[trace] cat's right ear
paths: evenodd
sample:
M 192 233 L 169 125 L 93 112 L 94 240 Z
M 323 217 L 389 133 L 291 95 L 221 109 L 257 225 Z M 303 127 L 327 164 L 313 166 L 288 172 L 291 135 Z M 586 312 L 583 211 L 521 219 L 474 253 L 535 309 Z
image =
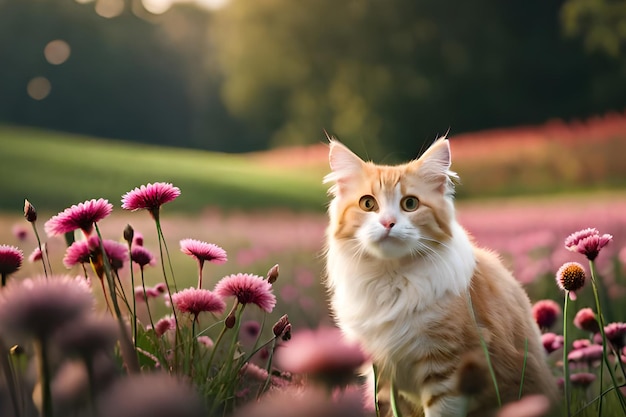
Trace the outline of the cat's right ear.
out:
M 332 182 L 336 184 L 329 190 L 332 194 L 337 195 L 353 181 L 357 180 L 362 175 L 364 162 L 355 154 L 344 145 L 336 140 L 330 138 L 329 151 L 329 161 L 331 172 L 324 179 L 324 183 L 328 183 Z

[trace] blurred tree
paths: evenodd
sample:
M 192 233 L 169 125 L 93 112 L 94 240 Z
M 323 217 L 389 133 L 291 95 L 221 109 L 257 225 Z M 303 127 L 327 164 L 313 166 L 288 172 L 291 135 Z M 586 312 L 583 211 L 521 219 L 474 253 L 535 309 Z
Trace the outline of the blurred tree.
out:
M 268 135 L 272 145 L 323 141 L 322 127 L 333 133 L 361 153 L 394 159 L 414 156 L 424 145 L 450 129 L 452 133 L 515 124 L 539 123 L 551 118 L 581 117 L 615 108 L 623 109 L 626 86 L 623 80 L 615 83 L 613 91 L 601 91 L 602 78 L 615 80 L 621 75 L 618 66 L 606 59 L 588 59 L 577 42 L 561 38 L 558 21 L 561 3 L 538 0 L 513 1 L 481 0 L 466 2 L 431 0 L 349 0 L 338 2 L 331 0 L 231 0 L 230 5 L 216 14 L 213 32 L 224 81 L 222 93 L 226 104 L 232 112 Z M 382 149 L 402 151 L 397 155 L 385 155 Z

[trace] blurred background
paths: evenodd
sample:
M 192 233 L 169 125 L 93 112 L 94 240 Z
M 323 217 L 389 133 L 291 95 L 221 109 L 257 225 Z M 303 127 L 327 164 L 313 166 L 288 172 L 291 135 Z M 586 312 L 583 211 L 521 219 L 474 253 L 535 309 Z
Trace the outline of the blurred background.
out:
M 393 160 L 415 157 L 426 143 L 449 131 L 451 135 L 502 127 L 541 124 L 555 119 L 568 122 L 613 112 L 623 113 L 626 103 L 626 61 L 623 48 L 626 37 L 626 1 L 593 0 L 546 1 L 542 0 L 480 0 L 469 2 L 430 0 L 186 0 L 0 0 L 0 123 L 31 126 L 136 142 L 239 153 L 283 146 L 324 142 L 323 128 L 365 155 Z

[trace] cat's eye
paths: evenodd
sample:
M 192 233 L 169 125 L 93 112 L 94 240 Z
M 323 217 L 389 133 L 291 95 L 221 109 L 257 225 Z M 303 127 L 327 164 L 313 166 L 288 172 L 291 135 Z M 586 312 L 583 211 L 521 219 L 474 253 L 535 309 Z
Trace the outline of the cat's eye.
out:
M 401 201 L 400 203 L 401 207 L 404 211 L 411 212 L 416 211 L 419 206 L 419 201 L 417 197 L 413 196 L 405 196 Z
M 369 212 L 378 210 L 378 205 L 375 198 L 373 196 L 369 195 L 365 195 L 360 198 L 359 203 L 359 207 L 363 210 Z

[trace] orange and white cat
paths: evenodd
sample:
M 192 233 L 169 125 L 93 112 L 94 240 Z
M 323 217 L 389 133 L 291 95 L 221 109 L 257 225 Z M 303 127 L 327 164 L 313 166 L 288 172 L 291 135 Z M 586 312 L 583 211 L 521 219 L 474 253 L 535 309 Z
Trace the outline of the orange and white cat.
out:
M 486 343 L 502 403 L 517 400 L 521 385 L 523 394 L 540 393 L 555 398 L 556 382 L 547 365 L 538 327 L 532 318 L 530 302 L 524 290 L 494 253 L 477 247 L 456 220 L 453 199 L 455 173 L 450 170 L 451 156 L 448 139 L 440 138 L 418 159 L 398 166 L 384 166 L 364 161 L 339 142 L 331 139 L 329 156 L 331 171 L 324 180 L 332 185 L 329 192 L 333 198 L 329 207 L 330 224 L 327 231 L 327 285 L 331 298 L 331 308 L 338 325 L 348 337 L 361 343 L 379 370 L 381 386 L 393 383 L 403 401 L 409 405 L 413 415 L 430 417 L 467 415 L 476 416 L 490 415 L 498 406 L 495 388 L 487 369 L 487 359 L 481 346 L 481 339 Z M 473 377 L 480 386 L 467 389 L 468 377 L 471 385 Z

